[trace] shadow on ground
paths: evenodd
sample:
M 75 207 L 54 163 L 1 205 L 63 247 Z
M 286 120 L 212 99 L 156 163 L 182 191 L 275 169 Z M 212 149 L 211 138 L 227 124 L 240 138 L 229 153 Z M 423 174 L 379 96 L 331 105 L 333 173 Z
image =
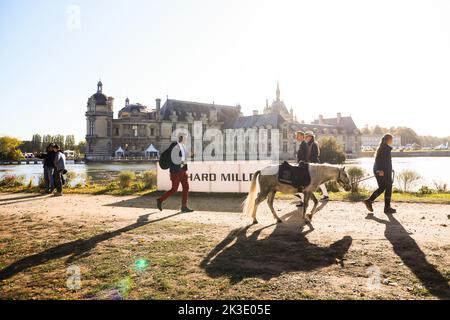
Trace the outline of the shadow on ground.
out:
M 30 268 L 41 265 L 49 261 L 62 258 L 68 256 L 68 263 L 72 262 L 76 259 L 84 256 L 87 254 L 100 243 L 113 238 L 122 234 L 149 224 L 158 222 L 170 218 L 181 213 L 174 214 L 153 220 L 149 220 L 149 216 L 155 213 L 150 213 L 139 217 L 135 223 L 114 231 L 103 233 L 90 238 L 77 240 L 59 245 L 34 255 L 29 256 L 15 262 L 1 270 L 0 271 L 0 281 L 11 277 Z
M 352 244 L 352 238 L 348 236 L 344 237 L 327 247 L 321 247 L 309 242 L 304 233 L 299 232 L 300 219 L 297 210 L 282 217 L 285 223 L 276 225 L 274 230 L 267 238 L 258 239 L 263 230 L 273 226 L 263 227 L 249 234 L 250 226 L 234 230 L 207 255 L 200 265 L 210 277 L 228 277 L 232 283 L 237 283 L 246 278 L 257 277 L 266 280 L 280 275 L 285 272 L 310 271 L 335 264 L 337 260 L 341 262 Z
M 410 234 L 393 215 L 387 215 L 388 220 L 381 219 L 376 217 L 372 214 L 369 214 L 366 218 L 385 225 L 385 237 L 389 240 L 393 247 L 394 252 L 398 255 L 405 265 L 411 270 L 426 289 L 434 296 L 440 299 L 450 299 L 450 288 L 447 280 L 432 264 L 427 261 L 425 253 L 420 248 Z
M 189 201 L 188 206 L 196 211 L 228 212 L 242 212 L 242 203 L 245 199 L 246 195 L 238 194 L 218 194 L 210 195 L 202 193 L 199 194 L 195 193 L 189 193 Z M 157 209 L 156 204 L 156 199 L 160 197 L 163 194 L 160 192 L 155 192 L 151 194 L 121 201 L 109 204 L 106 206 L 149 209 Z M 174 210 L 179 210 L 181 206 L 181 197 L 180 192 L 163 202 L 163 209 Z
M 45 197 L 50 197 L 50 195 L 46 194 L 33 194 L 29 195 L 19 195 L 14 197 L 6 198 L 1 198 L 0 201 L 0 206 L 7 205 L 9 205 L 19 203 L 32 201 L 41 199 Z

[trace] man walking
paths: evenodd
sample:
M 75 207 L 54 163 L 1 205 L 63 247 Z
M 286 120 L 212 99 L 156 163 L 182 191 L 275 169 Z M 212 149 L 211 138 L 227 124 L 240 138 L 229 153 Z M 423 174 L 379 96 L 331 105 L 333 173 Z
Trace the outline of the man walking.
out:
M 308 132 L 304 135 L 306 136 L 305 141 L 306 139 L 307 145 L 306 158 L 308 163 L 320 163 L 320 149 L 319 145 L 317 141 L 315 141 L 315 136 L 312 132 Z M 319 186 L 322 192 L 323 196 L 321 200 L 324 201 L 328 201 L 329 197 L 325 184 L 323 184 Z
M 160 197 L 157 201 L 157 208 L 162 212 L 162 205 L 164 201 L 177 192 L 181 182 L 182 188 L 182 203 L 181 212 L 186 213 L 193 212 L 193 210 L 187 207 L 189 186 L 188 179 L 187 170 L 187 166 L 186 162 L 188 154 L 187 150 L 183 143 L 184 136 L 180 135 L 178 141 L 171 144 L 167 151 L 170 155 L 170 159 L 167 160 L 170 161 L 170 177 L 172 184 L 172 188 Z

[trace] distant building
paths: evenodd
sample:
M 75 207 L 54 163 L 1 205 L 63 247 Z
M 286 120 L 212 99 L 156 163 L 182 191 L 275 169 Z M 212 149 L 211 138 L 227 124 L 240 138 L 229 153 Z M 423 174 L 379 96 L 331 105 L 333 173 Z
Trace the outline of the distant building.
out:
M 170 145 L 172 132 L 177 129 L 187 129 L 192 135 L 194 122 L 201 121 L 203 133 L 208 129 L 232 130 L 247 129 L 278 129 L 280 133 L 279 149 L 280 159 L 285 160 L 295 159 L 297 146 L 295 139 L 295 132 L 300 130 L 307 131 L 313 131 L 319 138 L 323 136 L 335 136 L 342 144 L 346 152 L 352 153 L 359 152 L 361 147 L 360 133 L 351 117 L 342 117 L 339 112 L 336 118 L 325 119 L 321 116 L 311 124 L 307 124 L 298 122 L 291 107 L 289 111 L 282 100 L 279 84 L 277 85 L 276 98 L 270 106 L 267 99 L 262 115 L 256 109 L 251 116 L 243 116 L 240 105 L 232 106 L 184 101 L 169 99 L 161 107 L 161 99 L 156 99 L 154 109 L 138 103 L 132 104 L 127 97 L 125 105 L 118 113 L 118 118 L 114 120 L 113 111 L 114 98 L 108 96 L 103 93 L 103 85 L 100 81 L 97 85 L 97 92 L 88 99 L 86 116 L 87 124 L 87 131 L 86 138 L 87 146 L 86 159 L 93 161 L 111 160 L 117 150 L 122 149 L 126 155 L 135 156 L 144 156 L 147 149 L 151 144 L 162 152 Z
M 361 146 L 364 147 L 377 148 L 380 143 L 380 142 L 384 135 L 382 134 L 363 134 L 365 135 L 361 135 Z M 394 136 L 393 145 L 394 148 L 399 148 L 402 146 L 401 141 L 401 136 Z

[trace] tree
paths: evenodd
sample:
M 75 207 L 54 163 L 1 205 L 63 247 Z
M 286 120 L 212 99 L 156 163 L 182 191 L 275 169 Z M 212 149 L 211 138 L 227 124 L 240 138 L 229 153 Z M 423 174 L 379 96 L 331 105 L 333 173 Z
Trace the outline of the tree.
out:
M 387 130 L 383 128 L 379 127 L 381 126 L 376 125 L 376 126 L 372 128 L 372 134 L 382 134 L 386 133 Z
M 65 140 L 64 135 L 61 135 L 59 134 L 52 137 L 52 142 L 53 142 L 57 144 L 58 144 L 61 149 L 65 149 Z
M 42 151 L 42 137 L 38 134 L 34 134 L 31 141 L 31 152 L 38 152 Z
M 32 145 L 32 141 L 23 141 L 19 148 L 22 152 L 23 153 L 29 153 L 34 152 L 33 149 Z
M 65 139 L 65 149 L 69 150 L 73 150 L 75 147 L 75 139 L 74 135 L 67 135 Z
M 364 169 L 360 167 L 354 166 L 355 167 L 350 167 L 347 171 L 347 173 L 351 181 L 352 191 L 352 193 L 356 193 L 359 192 L 359 188 L 360 180 L 364 178 L 365 174 L 365 170 Z
M 369 128 L 367 124 L 362 130 L 361 128 L 361 133 L 364 135 L 369 135 L 371 134 L 371 130 Z
M 22 151 L 18 148 L 22 145 L 22 141 L 16 138 L 6 136 L 4 137 L 0 137 L 0 159 L 5 160 L 19 160 L 24 158 Z
M 75 145 L 75 150 L 76 150 L 78 154 L 85 154 L 86 152 L 86 141 L 80 141 L 76 147 Z
M 402 145 L 412 144 L 415 143 L 420 144 L 421 142 L 420 138 L 419 137 L 416 132 L 412 129 L 407 127 L 397 127 L 392 133 L 397 136 L 401 136 L 401 141 Z
M 40 148 L 46 151 L 47 146 L 51 143 L 53 142 L 52 137 L 51 135 L 44 135 L 42 139 L 42 148 Z
M 334 164 L 341 164 L 345 162 L 346 158 L 345 152 L 343 150 L 343 146 L 333 137 L 324 137 L 319 140 L 320 148 L 320 160 L 327 163 Z

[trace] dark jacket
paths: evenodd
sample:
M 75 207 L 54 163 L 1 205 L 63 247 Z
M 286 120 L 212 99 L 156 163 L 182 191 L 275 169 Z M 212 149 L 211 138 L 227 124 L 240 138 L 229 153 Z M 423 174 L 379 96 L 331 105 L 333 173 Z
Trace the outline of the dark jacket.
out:
M 178 148 L 178 144 L 177 142 L 173 142 L 161 155 L 160 160 L 160 164 L 161 168 L 165 169 L 169 169 L 171 173 L 179 172 L 183 170 L 187 170 L 187 165 L 181 166 L 181 157 L 182 159 L 181 149 L 178 153 L 178 159 L 173 159 L 179 164 L 175 164 L 172 158 L 172 152 L 174 148 Z
M 391 177 L 392 173 L 392 156 L 391 158 L 392 147 L 391 147 L 385 143 L 382 143 L 377 151 L 375 161 L 374 168 L 374 172 L 381 170 L 385 172 L 385 176 Z
M 309 156 L 307 160 L 307 162 L 312 163 L 320 163 L 320 159 L 319 158 L 320 154 L 320 150 L 319 145 L 315 140 L 311 140 L 308 144 L 307 142 L 308 149 L 307 153 Z
M 299 147 L 297 154 L 297 161 L 299 162 L 304 161 L 302 162 L 307 162 L 307 150 L 308 148 L 307 143 L 306 141 L 302 141 Z
M 51 152 L 40 154 L 39 153 L 36 157 L 44 160 L 44 167 L 50 167 L 54 168 L 55 166 L 54 162 L 56 158 L 56 153 L 53 151 L 49 151 Z

